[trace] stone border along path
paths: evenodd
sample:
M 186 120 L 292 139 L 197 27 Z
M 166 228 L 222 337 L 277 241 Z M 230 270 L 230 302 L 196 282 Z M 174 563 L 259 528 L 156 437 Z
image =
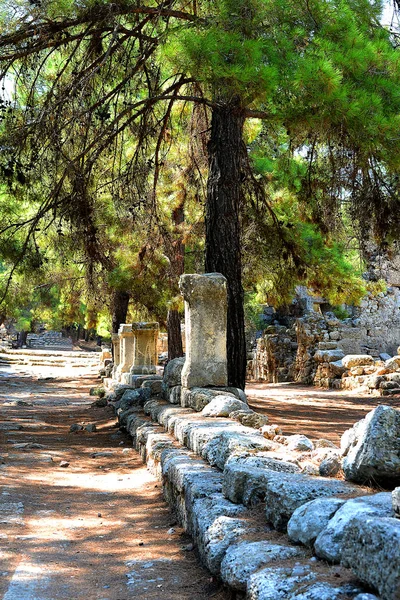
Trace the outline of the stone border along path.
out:
M 274 459 L 270 451 L 275 445 L 250 427 L 245 427 L 228 418 L 209 419 L 190 408 L 172 404 L 151 393 L 145 377 L 141 377 L 138 390 L 127 386 L 117 387 L 108 397 L 117 413 L 120 426 L 132 436 L 134 445 L 151 472 L 161 480 L 165 497 L 180 523 L 192 537 L 202 561 L 214 575 L 219 576 L 233 591 L 237 600 L 372 600 L 378 598 L 363 588 L 363 584 L 378 592 L 383 600 L 400 600 L 400 520 L 394 518 L 390 491 L 370 495 L 370 490 L 335 479 L 311 476 L 301 473 L 294 463 Z

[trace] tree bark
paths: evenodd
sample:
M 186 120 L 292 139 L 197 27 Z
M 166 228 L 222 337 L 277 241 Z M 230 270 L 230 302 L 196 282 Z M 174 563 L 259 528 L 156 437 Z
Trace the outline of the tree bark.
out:
M 112 307 L 112 333 L 118 333 L 119 325 L 126 323 L 126 320 L 129 302 L 130 297 L 129 293 L 121 291 L 115 291 L 113 298 Z
M 240 210 L 242 199 L 241 168 L 241 160 L 243 148 L 243 136 L 244 114 L 240 107 L 240 103 L 237 99 L 213 109 L 209 147 L 209 173 L 207 189 L 206 216 L 206 241 L 205 268 L 206 272 L 218 272 L 226 276 L 228 293 L 227 338 L 228 380 L 229 385 L 244 389 L 246 368 L 246 351 L 244 321 L 244 295 L 242 283 Z
M 168 311 L 167 321 L 168 343 L 168 361 L 178 357 L 183 357 L 183 349 L 181 333 L 181 324 L 179 312 L 173 309 Z

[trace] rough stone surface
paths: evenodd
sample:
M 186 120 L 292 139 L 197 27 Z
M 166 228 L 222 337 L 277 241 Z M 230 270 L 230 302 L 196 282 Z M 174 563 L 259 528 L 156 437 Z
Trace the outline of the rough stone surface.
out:
M 244 426 L 253 428 L 258 429 L 264 426 L 268 423 L 268 415 L 263 415 L 254 411 L 249 410 L 247 411 L 239 411 L 241 414 L 239 420 Z M 234 418 L 231 413 L 228 417 Z
M 275 544 L 265 541 L 257 542 L 243 542 L 229 548 L 226 553 L 221 565 L 221 579 L 228 585 L 235 590 L 240 590 L 245 591 L 247 582 L 250 576 L 262 567 L 272 562 L 279 560 L 283 560 L 303 555 L 305 553 L 301 549 L 292 547 Z
M 394 512 L 396 517 L 400 518 L 400 487 L 398 487 L 393 490 L 392 495 L 392 504 Z
M 229 431 L 222 433 L 204 445 L 202 452 L 202 457 L 206 459 L 211 465 L 216 466 L 222 470 L 230 455 L 236 452 L 241 451 L 257 450 L 260 451 L 271 450 L 279 448 L 279 445 L 264 438 L 259 434 L 255 433 L 249 427 L 248 432 L 238 433 L 233 431 Z
M 337 475 L 341 469 L 341 461 L 337 455 L 332 455 L 323 459 L 319 466 L 319 474 L 324 477 L 333 477 Z
M 369 355 L 353 355 L 349 354 L 342 359 L 342 363 L 345 368 L 348 369 L 353 367 L 374 365 L 374 358 Z
M 247 593 L 246 600 L 350 600 L 361 589 L 348 585 L 335 587 L 327 583 L 316 581 L 317 575 L 311 571 L 310 567 L 304 566 L 305 567 L 283 568 L 268 567 L 259 571 L 250 577 L 247 589 Z
M 400 481 L 400 411 L 388 406 L 380 405 L 344 434 L 342 440 L 342 450 L 345 457 L 343 461 L 343 469 L 346 479 L 362 483 L 372 481 L 384 483 L 388 481 Z
M 287 447 L 289 451 L 310 451 L 314 450 L 314 444 L 310 439 L 303 435 L 292 435 L 287 437 Z
M 184 357 L 179 357 L 169 361 L 165 367 L 163 379 L 164 383 L 170 388 L 176 386 L 181 386 L 181 375 L 185 359 Z
M 314 355 L 314 359 L 318 362 L 325 362 L 330 363 L 339 361 L 344 359 L 344 354 L 341 349 L 337 348 L 338 349 L 324 350 L 318 350 Z
M 335 514 L 326 526 L 317 537 L 314 547 L 317 556 L 330 562 L 335 563 L 339 563 L 342 557 L 343 543 L 346 532 L 352 521 L 356 517 L 363 519 L 367 517 L 384 517 L 393 516 L 391 497 L 389 491 L 368 496 L 364 496 L 348 500 Z
M 337 511 L 346 501 L 336 498 L 318 498 L 296 509 L 289 521 L 287 530 L 289 539 L 296 543 L 301 543 L 307 546 L 312 546 L 321 531 L 325 529 L 331 519 Z
M 359 493 L 358 489 L 344 482 L 337 480 L 312 477 L 302 474 L 283 474 L 269 476 L 265 497 L 266 505 L 266 515 L 267 521 L 272 523 L 277 530 L 286 531 L 286 527 L 289 520 L 292 515 L 297 508 L 316 498 L 343 495 L 349 495 Z
M 361 517 L 353 520 L 347 529 L 343 545 L 342 559 L 345 566 L 349 566 L 356 575 L 364 582 L 378 591 L 384 600 L 399 600 L 400 594 L 400 521 L 392 518 L 373 519 Z
M 213 386 L 227 386 L 226 326 L 227 318 L 227 286 L 225 276 L 216 273 L 201 275 L 193 274 L 181 276 L 179 285 L 185 300 L 186 348 L 186 360 L 182 372 L 182 385 L 187 388 Z
M 196 411 L 199 412 L 216 397 L 223 396 L 231 397 L 233 399 L 238 399 L 232 392 L 228 392 L 222 389 L 202 388 L 194 388 L 192 389 L 182 388 L 181 397 L 181 403 L 182 407 L 188 407 L 192 408 Z
M 132 332 L 134 341 L 132 351 L 132 360 L 130 372 L 132 381 L 136 374 L 150 374 L 156 372 L 156 366 L 158 362 L 158 357 L 157 348 L 159 332 L 159 324 L 156 322 L 136 322 L 132 324 Z
M 214 398 L 203 408 L 202 413 L 204 416 L 215 417 L 227 417 L 231 412 L 239 410 L 244 410 L 249 407 L 246 404 L 234 397 L 223 395 L 221 395 Z
M 120 399 L 114 405 L 116 410 L 121 409 L 119 410 L 123 411 L 132 406 L 144 406 L 145 402 L 150 398 L 151 394 L 151 390 L 149 388 L 129 389 L 124 390 L 124 391 Z

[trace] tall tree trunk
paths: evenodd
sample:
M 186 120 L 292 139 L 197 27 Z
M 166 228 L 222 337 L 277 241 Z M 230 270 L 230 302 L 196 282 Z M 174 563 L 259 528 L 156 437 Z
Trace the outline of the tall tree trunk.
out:
M 181 325 L 181 321 L 179 313 L 177 309 L 169 309 L 167 317 L 168 351 L 168 361 L 183 356 L 183 351 Z M 174 280 L 176 281 L 184 271 L 184 246 L 181 236 L 175 243 L 173 249 L 173 256 L 171 257 L 171 261 L 173 268 Z M 172 216 L 174 227 L 177 227 L 184 222 L 184 199 L 173 211 Z
M 126 323 L 126 319 L 127 315 L 128 307 L 130 297 L 129 293 L 121 291 L 115 291 L 114 294 L 112 304 L 112 333 L 118 333 L 119 325 Z
M 238 99 L 213 109 L 209 147 L 209 171 L 206 208 L 206 241 L 205 268 L 206 272 L 219 272 L 227 278 L 228 298 L 227 336 L 228 378 L 229 385 L 245 389 L 246 351 L 244 324 L 244 294 L 242 284 L 240 210 L 242 197 L 241 174 L 241 160 L 243 144 L 243 134 L 244 116 Z
M 167 321 L 168 343 L 168 360 L 183 356 L 183 350 L 181 330 L 181 322 L 179 312 L 176 310 L 172 309 L 168 311 Z

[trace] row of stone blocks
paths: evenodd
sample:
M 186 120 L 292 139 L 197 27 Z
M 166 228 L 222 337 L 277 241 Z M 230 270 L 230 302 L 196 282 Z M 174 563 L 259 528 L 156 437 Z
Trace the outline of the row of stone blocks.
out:
M 341 481 L 312 477 L 299 473 L 295 464 L 265 456 L 271 443 L 254 430 L 227 419 L 206 419 L 189 408 L 174 406 L 158 398 L 151 398 L 151 386 L 134 390 L 119 389 L 113 397 L 120 423 L 133 437 L 134 443 L 151 470 L 163 480 L 164 494 L 185 529 L 192 535 L 202 559 L 212 573 L 218 575 L 238 593 L 237 597 L 252 600 L 346 600 L 351 598 L 361 600 L 377 598 L 352 582 L 347 569 L 336 567 L 336 575 L 341 577 L 341 585 L 333 585 L 324 564 L 313 557 L 310 547 L 319 558 L 348 566 L 366 584 L 377 590 L 383 600 L 394 600 L 400 598 L 400 522 L 394 518 L 390 492 L 366 496 L 364 489 Z M 265 501 L 266 520 L 262 523 L 254 515 L 254 506 Z M 144 416 L 142 409 L 162 426 L 157 426 Z M 289 532 L 289 539 L 281 535 L 276 531 Z M 196 459 L 193 453 L 200 455 L 204 460 Z

